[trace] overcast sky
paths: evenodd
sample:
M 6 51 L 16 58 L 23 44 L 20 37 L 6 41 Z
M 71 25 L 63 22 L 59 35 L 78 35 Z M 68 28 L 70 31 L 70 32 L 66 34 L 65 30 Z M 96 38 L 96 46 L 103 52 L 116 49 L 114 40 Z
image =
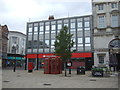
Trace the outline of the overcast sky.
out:
M 91 8 L 91 0 L 0 0 L 0 24 L 2 25 L 6 24 L 7 25 L 9 30 L 11 31 L 15 31 L 24 32 L 22 33 L 26 34 L 26 23 L 30 20 L 31 22 L 35 21 L 39 21 L 48 19 L 49 15 L 54 15 L 55 19 L 67 17 L 77 16 L 88 15 L 92 13 Z

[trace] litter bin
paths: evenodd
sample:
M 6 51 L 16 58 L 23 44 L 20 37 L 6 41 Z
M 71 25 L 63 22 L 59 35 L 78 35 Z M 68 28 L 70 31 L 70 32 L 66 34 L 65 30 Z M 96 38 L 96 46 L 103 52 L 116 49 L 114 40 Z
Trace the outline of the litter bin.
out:
M 77 74 L 84 75 L 85 75 L 85 67 L 77 67 Z

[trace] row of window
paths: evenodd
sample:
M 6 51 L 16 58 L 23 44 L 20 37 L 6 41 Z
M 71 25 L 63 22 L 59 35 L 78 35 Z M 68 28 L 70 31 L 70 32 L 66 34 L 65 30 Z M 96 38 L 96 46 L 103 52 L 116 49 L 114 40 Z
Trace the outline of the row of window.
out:
M 117 8 L 118 8 L 118 4 L 116 3 L 111 3 L 111 7 L 112 9 Z M 104 4 L 99 4 L 98 6 L 98 10 L 104 10 Z
M 101 28 L 105 28 L 106 26 L 107 21 L 105 20 L 107 20 L 105 15 L 102 15 L 98 16 L 98 27 Z M 119 17 L 116 13 L 115 15 L 111 15 L 111 27 L 118 27 L 119 25 Z
M 56 26 L 58 31 L 59 30 L 62 28 L 62 24 L 54 24 L 50 26 L 51 25 L 46 25 L 45 23 L 45 27 L 44 29 L 44 25 L 40 25 L 39 29 L 40 27 L 39 31 L 42 32 L 45 30 L 46 31 L 52 30 L 50 31 L 55 30 L 56 30 Z M 90 27 L 90 23 L 91 22 L 88 21 L 84 22 L 84 26 L 83 27 L 83 22 L 77 22 L 77 28 Z M 32 32 L 34 30 L 34 32 L 38 32 L 38 26 L 34 26 L 34 29 L 30 26 L 32 25 L 30 25 L 28 31 L 28 32 Z M 76 28 L 76 23 L 74 22 L 73 21 L 70 25 L 70 29 L 72 29 Z M 63 25 L 69 27 L 69 25 L 70 24 L 66 23 Z

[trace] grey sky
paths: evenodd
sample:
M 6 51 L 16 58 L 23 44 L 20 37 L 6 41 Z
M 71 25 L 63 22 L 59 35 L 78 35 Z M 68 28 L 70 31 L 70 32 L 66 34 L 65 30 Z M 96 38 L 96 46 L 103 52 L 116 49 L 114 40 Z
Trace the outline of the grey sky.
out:
M 49 14 L 50 15 L 54 15 L 55 19 L 60 18 L 68 17 L 69 14 L 69 17 L 76 16 L 88 15 L 92 13 L 91 8 L 91 0 L 0 0 L 0 24 L 4 25 L 5 24 L 7 25 L 9 30 L 12 31 L 19 31 L 25 33 L 26 33 L 26 24 L 29 20 L 30 17 L 30 21 L 39 21 L 48 19 Z

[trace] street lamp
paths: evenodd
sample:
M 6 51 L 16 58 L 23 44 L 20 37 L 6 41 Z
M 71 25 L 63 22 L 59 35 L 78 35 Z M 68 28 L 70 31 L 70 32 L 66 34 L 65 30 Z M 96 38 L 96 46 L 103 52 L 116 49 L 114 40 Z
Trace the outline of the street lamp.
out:
M 13 70 L 15 73 L 16 67 L 16 55 L 15 57 L 16 51 L 16 45 L 13 45 L 12 50 L 15 58 L 14 59 L 14 66 Z

